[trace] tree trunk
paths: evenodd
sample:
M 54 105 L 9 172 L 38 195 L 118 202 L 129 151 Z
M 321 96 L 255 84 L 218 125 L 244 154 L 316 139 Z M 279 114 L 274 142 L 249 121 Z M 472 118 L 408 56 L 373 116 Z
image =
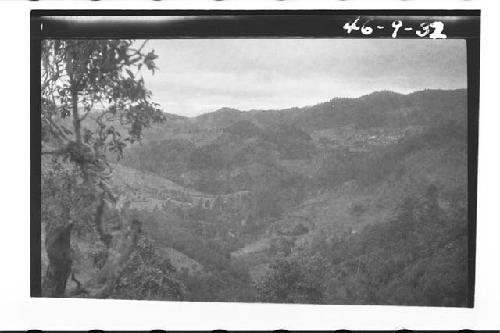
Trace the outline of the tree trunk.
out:
M 111 244 L 112 238 L 113 237 L 109 234 L 105 233 L 105 232 L 102 225 L 103 223 L 104 211 L 106 204 L 105 200 L 104 199 L 104 194 L 101 198 L 96 210 L 96 213 L 94 219 L 94 223 L 96 230 L 97 233 L 100 239 L 105 245 L 108 250 Z
M 42 287 L 42 296 L 47 297 L 63 297 L 66 289 L 66 282 L 70 274 L 72 265 L 70 236 L 71 234 L 72 224 L 52 228 L 47 232 L 46 243 L 46 249 L 49 263 Z
M 78 93 L 76 89 L 72 89 L 72 109 L 73 127 L 74 131 L 75 139 L 78 144 L 82 143 L 81 137 L 80 120 L 78 112 Z
M 71 90 L 72 100 L 72 111 L 73 129 L 76 143 L 80 154 L 83 152 L 82 140 L 81 135 L 81 121 L 80 117 L 78 113 L 78 92 L 75 88 Z M 84 159 L 78 162 L 83 176 L 84 182 L 87 182 L 89 179 Z
M 112 293 L 126 266 L 126 265 L 137 245 L 139 235 L 141 231 L 141 224 L 138 220 L 133 220 L 124 232 L 117 237 L 115 245 L 111 248 L 110 247 L 106 262 L 100 272 L 84 287 L 88 292 L 87 296 L 93 298 L 107 298 Z

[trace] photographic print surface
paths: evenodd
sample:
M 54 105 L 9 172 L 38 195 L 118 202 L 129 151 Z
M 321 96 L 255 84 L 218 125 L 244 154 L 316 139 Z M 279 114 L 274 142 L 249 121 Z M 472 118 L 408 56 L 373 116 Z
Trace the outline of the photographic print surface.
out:
M 37 116 L 41 119 L 40 220 L 41 296 L 46 297 L 77 297 L 173 301 L 404 305 L 468 307 L 471 303 L 468 165 L 468 76 L 466 39 L 441 38 L 395 38 L 393 25 L 387 38 L 158 38 L 154 39 L 96 38 L 41 38 L 40 43 L 40 105 Z

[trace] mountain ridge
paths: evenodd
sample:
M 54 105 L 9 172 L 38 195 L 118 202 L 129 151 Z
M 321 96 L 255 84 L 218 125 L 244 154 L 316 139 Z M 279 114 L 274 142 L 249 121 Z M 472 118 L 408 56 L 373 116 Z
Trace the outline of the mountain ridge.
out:
M 426 89 L 418 90 L 407 93 L 402 93 L 390 90 L 378 90 L 356 97 L 347 97 L 337 96 L 325 101 L 303 106 L 295 106 L 273 109 L 262 109 L 256 108 L 244 109 L 246 110 L 226 106 L 215 109 L 215 110 L 202 113 L 195 116 L 185 116 L 174 113 L 169 113 L 170 115 L 191 119 L 201 118 L 208 115 L 216 113 L 220 114 L 226 112 L 235 114 L 238 113 L 252 113 L 269 112 L 267 111 L 276 112 L 296 111 L 300 110 L 305 111 L 322 104 L 330 103 L 336 100 L 352 100 L 366 98 L 373 96 L 385 94 L 399 96 L 409 96 L 427 92 L 467 91 L 467 88 L 444 89 L 438 88 L 433 88 L 431 89 Z
M 246 112 L 229 108 L 194 119 L 182 119 L 147 134 L 144 144 L 127 149 L 122 164 L 138 170 L 126 170 L 132 181 L 122 178 L 121 183 L 137 184 L 144 196 L 133 206 L 146 222 L 148 232 L 161 248 L 176 250 L 162 250 L 179 269 L 188 269 L 182 277 L 190 288 L 192 300 L 225 300 L 227 289 L 238 290 L 239 299 L 245 300 L 263 280 L 272 283 L 274 274 L 281 274 L 278 264 L 288 261 L 302 273 L 310 271 L 297 258 L 309 264 L 319 255 L 330 263 L 321 267 L 329 276 L 323 281 L 330 289 L 321 291 L 330 303 L 367 304 L 377 298 L 398 304 L 422 304 L 432 299 L 433 304 L 464 304 L 465 293 L 457 286 L 440 286 L 440 298 L 433 300 L 434 291 L 411 290 L 421 298 L 408 302 L 402 293 L 395 296 L 390 293 L 391 286 L 414 289 L 411 278 L 428 289 L 427 281 L 450 271 L 458 285 L 464 284 L 463 256 L 466 252 L 464 210 L 467 191 L 467 116 L 466 90 L 424 90 L 405 95 L 382 90 L 357 98 L 338 98 L 303 109 Z M 156 186 L 162 184 L 167 197 L 153 199 Z M 371 264 L 366 258 L 376 252 L 384 265 Z M 371 279 L 379 287 L 369 291 L 360 279 Z M 445 261 L 449 268 L 432 271 L 425 270 L 425 265 L 438 266 Z M 223 277 L 230 287 L 216 283 Z M 260 298 L 270 301 L 264 292 Z M 391 253 L 390 247 L 399 249 Z
M 373 123 L 381 124 L 388 116 L 376 118 L 371 115 L 383 112 L 382 107 L 392 108 L 415 107 L 425 105 L 425 101 L 420 100 L 424 98 L 435 98 L 439 96 L 446 98 L 452 98 L 456 95 L 466 96 L 466 89 L 445 90 L 441 89 L 427 89 L 405 94 L 390 91 L 377 91 L 355 98 L 336 97 L 324 102 L 318 103 L 310 106 L 279 109 L 266 109 L 262 110 L 254 109 L 244 111 L 232 108 L 222 108 L 189 119 L 193 123 L 206 127 L 223 128 L 239 120 L 249 120 L 260 126 L 265 126 L 272 123 L 285 122 L 298 122 L 303 129 L 310 130 L 317 129 L 321 127 L 326 128 L 332 125 L 332 121 L 348 122 L 355 123 L 361 126 L 368 126 Z M 371 106 L 381 104 L 379 109 L 370 109 Z M 321 117 L 316 122 L 311 118 Z M 343 109 L 348 108 L 350 112 Z

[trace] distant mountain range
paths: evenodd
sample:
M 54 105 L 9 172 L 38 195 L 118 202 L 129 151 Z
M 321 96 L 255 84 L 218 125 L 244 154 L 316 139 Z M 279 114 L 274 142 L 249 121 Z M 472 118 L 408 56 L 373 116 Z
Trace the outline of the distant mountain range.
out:
M 453 90 L 425 90 L 404 95 L 388 91 L 377 92 L 357 98 L 335 98 L 327 102 L 308 107 L 279 110 L 258 110 L 244 111 L 228 108 L 224 108 L 192 118 L 168 115 L 166 123 L 155 126 L 145 132 L 143 145 L 129 148 L 124 163 L 132 167 L 157 173 L 176 181 L 185 181 L 201 171 L 218 169 L 219 173 L 238 165 L 265 162 L 269 165 L 284 167 L 282 162 L 288 160 L 306 160 L 316 166 L 319 157 L 334 149 L 343 147 L 353 151 L 367 151 L 374 147 L 396 142 L 411 134 L 416 134 L 426 129 L 447 126 L 466 133 L 467 123 L 467 95 L 465 89 Z M 246 190 L 245 186 L 225 186 L 235 190 Z M 288 163 L 287 169 L 298 169 Z M 194 186 L 188 181 L 185 185 Z
M 313 255 L 319 253 L 333 265 L 325 282 L 333 288 L 323 292 L 330 303 L 365 304 L 372 302 L 384 304 L 465 304 L 465 292 L 462 287 L 465 282 L 466 227 L 467 167 L 467 90 L 453 90 L 424 90 L 405 95 L 387 91 L 376 92 L 357 98 L 338 98 L 308 107 L 273 110 L 240 110 L 224 108 L 192 118 L 168 114 L 166 122 L 147 130 L 142 144 L 127 148 L 122 169 L 118 168 L 118 184 L 132 184 L 147 217 L 156 216 L 149 225 L 153 239 L 189 257 L 177 256 L 179 262 L 195 261 L 204 267 L 216 266 L 218 270 L 234 267 L 247 269 L 253 283 L 273 272 L 273 261 L 301 255 L 309 262 Z M 434 281 L 447 281 L 446 274 L 455 281 L 451 287 Z M 235 288 L 251 288 L 245 277 Z M 429 213 L 429 202 L 439 208 Z M 159 197 L 157 187 L 168 197 Z M 415 204 L 409 214 L 408 201 Z M 212 296 L 193 298 L 213 300 Z M 425 269 L 428 265 L 436 268 L 431 271 Z M 399 291 L 394 294 L 390 290 L 397 287 Z M 370 255 L 377 255 L 372 264 Z
M 225 108 L 191 118 L 165 113 L 166 121 L 145 130 L 142 142 L 126 147 L 123 159 L 114 164 L 110 185 L 123 204 L 122 216 L 139 220 L 142 226 L 140 240 L 142 254 L 128 263 L 129 277 L 144 271 L 160 281 L 170 276 L 179 295 L 172 299 L 194 301 L 225 301 L 300 303 L 464 306 L 468 303 L 467 278 L 468 249 L 467 192 L 467 90 L 424 90 L 404 95 L 389 91 L 380 91 L 356 98 L 337 98 L 308 107 L 273 110 L 240 110 Z M 94 233 L 85 221 L 77 231 L 83 235 L 71 245 L 83 249 L 74 267 L 83 281 L 100 263 Z M 120 228 L 117 210 L 106 209 L 102 227 L 110 235 Z M 44 156 L 41 170 L 52 176 L 58 166 L 52 156 Z M 128 131 L 116 121 L 117 130 L 126 137 Z M 151 283 L 138 275 L 134 280 L 141 285 Z M 130 287 L 124 276 L 122 293 Z M 84 125 L 90 128 L 97 125 L 89 121 Z
M 282 109 L 255 110 L 243 111 L 232 108 L 225 107 L 212 112 L 206 113 L 193 118 L 171 115 L 172 119 L 191 119 L 204 126 L 222 128 L 240 120 L 252 120 L 258 125 L 267 125 L 279 122 L 292 123 L 300 125 L 309 130 L 325 128 L 350 123 L 363 127 L 382 125 L 388 126 L 384 121 L 392 124 L 405 121 L 418 122 L 418 115 L 413 114 L 414 111 L 423 111 L 427 114 L 431 113 L 440 107 L 446 107 L 452 104 L 461 106 L 466 98 L 466 89 L 442 90 L 429 89 L 415 92 L 406 95 L 390 91 L 379 91 L 356 98 L 333 98 L 332 100 L 311 106 Z M 432 105 L 431 109 L 422 110 Z M 433 118 L 441 115 L 432 115 Z M 450 111 L 444 109 L 440 111 Z M 402 110 L 406 112 L 396 112 Z

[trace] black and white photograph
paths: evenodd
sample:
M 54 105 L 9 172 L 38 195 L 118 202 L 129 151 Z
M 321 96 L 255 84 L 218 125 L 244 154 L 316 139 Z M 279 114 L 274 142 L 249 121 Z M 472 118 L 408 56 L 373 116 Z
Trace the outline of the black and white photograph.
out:
M 40 209 L 31 223 L 39 224 L 40 297 L 197 302 L 226 302 L 349 305 L 393 305 L 447 307 L 470 307 L 473 303 L 475 225 L 470 213 L 470 175 L 475 147 L 469 147 L 471 119 L 477 119 L 469 101 L 468 49 L 466 39 L 447 36 L 446 23 L 424 17 L 410 26 L 404 18 L 379 21 L 350 15 L 339 27 L 343 38 L 273 36 L 168 38 L 48 37 L 40 38 L 40 101 L 36 116 L 40 118 Z M 385 36 L 368 38 L 372 30 Z

